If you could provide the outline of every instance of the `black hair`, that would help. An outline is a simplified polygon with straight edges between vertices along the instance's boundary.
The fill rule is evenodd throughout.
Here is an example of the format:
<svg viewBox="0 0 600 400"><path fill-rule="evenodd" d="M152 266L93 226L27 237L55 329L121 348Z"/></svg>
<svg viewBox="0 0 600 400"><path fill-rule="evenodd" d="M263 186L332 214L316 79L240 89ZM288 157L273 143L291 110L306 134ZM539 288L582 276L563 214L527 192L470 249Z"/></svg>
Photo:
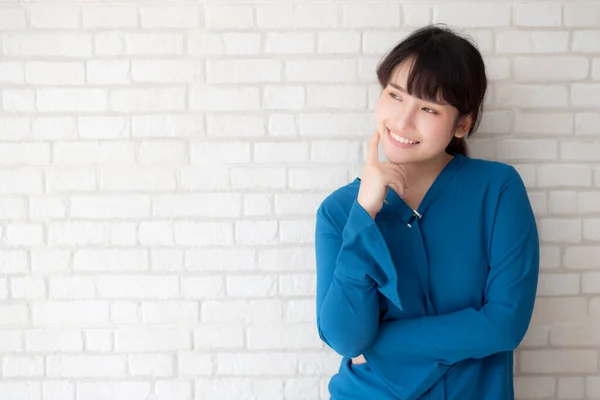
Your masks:
<svg viewBox="0 0 600 400"><path fill-rule="evenodd" d="M471 114L472 123L467 136L475 132L480 122L487 85L484 61L478 49L470 40L454 32L444 25L436 24L426 26L415 31L399 43L382 59L377 67L377 76L382 89L386 88L396 67L410 59L413 63L407 81L407 93L421 99L447 103L458 109L459 118ZM453 137L445 152L451 154L468 154L466 139Z"/></svg>

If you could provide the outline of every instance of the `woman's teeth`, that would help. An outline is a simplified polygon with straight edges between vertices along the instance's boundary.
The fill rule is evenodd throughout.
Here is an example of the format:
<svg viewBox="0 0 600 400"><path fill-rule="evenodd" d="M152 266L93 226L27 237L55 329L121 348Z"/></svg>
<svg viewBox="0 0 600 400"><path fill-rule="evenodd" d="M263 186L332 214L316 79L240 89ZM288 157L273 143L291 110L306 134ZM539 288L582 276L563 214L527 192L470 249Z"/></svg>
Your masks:
<svg viewBox="0 0 600 400"><path fill-rule="evenodd" d="M416 144L420 142L416 141L413 141L406 138L400 136L390 131L390 133L393 139L399 142L406 144Z"/></svg>

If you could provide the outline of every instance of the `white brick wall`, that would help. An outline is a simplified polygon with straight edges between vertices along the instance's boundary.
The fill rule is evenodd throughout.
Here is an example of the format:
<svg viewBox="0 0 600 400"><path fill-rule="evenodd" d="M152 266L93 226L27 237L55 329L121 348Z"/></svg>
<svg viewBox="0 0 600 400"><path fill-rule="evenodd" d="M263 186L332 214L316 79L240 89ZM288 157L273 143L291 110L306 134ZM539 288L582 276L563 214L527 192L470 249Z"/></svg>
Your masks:
<svg viewBox="0 0 600 400"><path fill-rule="evenodd" d="M319 341L315 330L314 211L326 194L360 174L378 90L374 69L380 57L414 28L433 22L445 22L476 38L488 67L490 87L482 128L471 145L476 155L515 164L528 187L539 222L542 250L539 296L530 331L516 354L516 393L518 400L600 400L600 4L596 1L413 1L213 2L96 2L69 0L44 4L34 1L0 0L0 399L21 400L304 400L327 399L327 380L337 369L339 358Z"/></svg>

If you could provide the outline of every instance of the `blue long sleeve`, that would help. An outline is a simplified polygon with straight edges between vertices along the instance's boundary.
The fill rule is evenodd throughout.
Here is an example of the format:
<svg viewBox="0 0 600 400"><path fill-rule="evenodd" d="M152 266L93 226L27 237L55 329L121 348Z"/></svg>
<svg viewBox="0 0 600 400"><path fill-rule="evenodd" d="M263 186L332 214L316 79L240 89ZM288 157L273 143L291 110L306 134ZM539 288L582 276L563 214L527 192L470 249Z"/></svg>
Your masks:
<svg viewBox="0 0 600 400"><path fill-rule="evenodd" d="M524 186L519 176L515 173L505 186L499 200L489 245L489 270L482 308L470 308L449 314L381 323L376 338L368 348L364 349L363 354L369 365L378 372L406 399L416 399L437 382L453 364L469 358L483 358L499 352L510 351L516 348L526 333L532 314L537 288L539 260L539 244L536 223Z"/></svg>
<svg viewBox="0 0 600 400"><path fill-rule="evenodd" d="M348 357L356 357L373 342L379 327L379 291L387 293L399 304L395 276L390 279L378 266L394 267L383 236L372 218L355 200L342 233L331 224L320 209L317 215L315 241L317 272L317 324L319 335L324 342L339 354Z"/></svg>

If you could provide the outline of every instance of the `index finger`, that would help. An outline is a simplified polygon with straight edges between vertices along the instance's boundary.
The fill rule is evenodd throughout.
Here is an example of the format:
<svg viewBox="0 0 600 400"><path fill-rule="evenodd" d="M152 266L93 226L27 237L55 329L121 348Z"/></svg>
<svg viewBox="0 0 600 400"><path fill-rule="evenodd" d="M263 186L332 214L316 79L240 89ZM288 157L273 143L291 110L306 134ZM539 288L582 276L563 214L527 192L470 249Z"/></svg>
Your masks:
<svg viewBox="0 0 600 400"><path fill-rule="evenodd" d="M379 135L379 131L380 130L376 129L373 136L370 141L369 148L367 154L367 163L372 164L377 163L379 159L378 152Z"/></svg>

